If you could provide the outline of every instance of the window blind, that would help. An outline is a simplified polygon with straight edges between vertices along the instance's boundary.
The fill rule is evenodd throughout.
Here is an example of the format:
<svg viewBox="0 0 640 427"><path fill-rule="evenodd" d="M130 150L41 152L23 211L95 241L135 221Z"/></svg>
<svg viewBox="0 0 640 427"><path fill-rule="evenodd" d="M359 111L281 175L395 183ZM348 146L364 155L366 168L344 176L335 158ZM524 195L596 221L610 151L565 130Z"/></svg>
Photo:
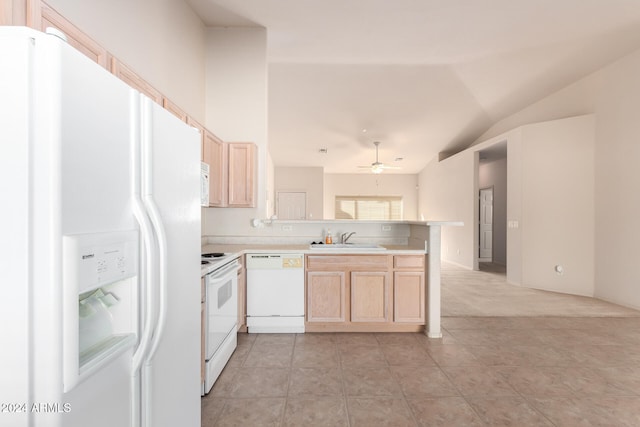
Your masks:
<svg viewBox="0 0 640 427"><path fill-rule="evenodd" d="M335 196L335 219L351 219L374 220L402 220L402 196Z"/></svg>

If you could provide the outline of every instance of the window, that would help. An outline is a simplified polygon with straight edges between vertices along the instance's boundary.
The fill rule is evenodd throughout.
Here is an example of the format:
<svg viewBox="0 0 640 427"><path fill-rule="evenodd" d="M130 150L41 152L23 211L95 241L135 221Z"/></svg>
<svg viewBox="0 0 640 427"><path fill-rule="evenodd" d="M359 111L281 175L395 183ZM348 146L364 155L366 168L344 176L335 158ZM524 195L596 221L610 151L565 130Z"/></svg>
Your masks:
<svg viewBox="0 0 640 427"><path fill-rule="evenodd" d="M335 196L335 219L352 219L375 220L402 220L402 196Z"/></svg>

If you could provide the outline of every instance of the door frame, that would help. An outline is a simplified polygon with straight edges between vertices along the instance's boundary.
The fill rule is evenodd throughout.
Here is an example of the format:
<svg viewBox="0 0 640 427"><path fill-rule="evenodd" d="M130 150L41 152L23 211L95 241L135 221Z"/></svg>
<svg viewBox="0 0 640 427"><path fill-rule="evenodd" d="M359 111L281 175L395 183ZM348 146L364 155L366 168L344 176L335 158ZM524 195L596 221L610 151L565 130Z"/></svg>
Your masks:
<svg viewBox="0 0 640 427"><path fill-rule="evenodd" d="M478 189L478 215L477 219L478 227L478 235L477 256L478 263L483 262L492 262L493 259L494 237L493 229L495 225L495 217L493 213L494 205L494 185ZM482 238L481 236L482 232L481 228L482 220L482 208L481 210L482 199L481 195L483 191L487 191L487 189L491 191L492 198L491 202L492 208L492 231L491 240L492 238L491 247L491 257L487 258L483 258L480 253L481 249Z"/></svg>

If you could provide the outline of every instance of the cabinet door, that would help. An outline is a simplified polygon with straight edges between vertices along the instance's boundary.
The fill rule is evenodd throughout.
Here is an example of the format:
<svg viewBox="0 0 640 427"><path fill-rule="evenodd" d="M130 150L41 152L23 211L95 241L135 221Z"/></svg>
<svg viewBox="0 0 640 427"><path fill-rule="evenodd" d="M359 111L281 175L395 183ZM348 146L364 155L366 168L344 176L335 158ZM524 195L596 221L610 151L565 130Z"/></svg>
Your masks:
<svg viewBox="0 0 640 427"><path fill-rule="evenodd" d="M52 27L57 29L64 33L69 44L106 69L108 65L107 51L81 31L53 9L43 2L39 2L40 14L40 19L36 28L44 32L47 27Z"/></svg>
<svg viewBox="0 0 640 427"><path fill-rule="evenodd" d="M228 164L228 173L229 177L228 188L228 207L255 207L255 160L256 146L252 143L229 143Z"/></svg>
<svg viewBox="0 0 640 427"><path fill-rule="evenodd" d="M209 206L214 207L223 207L227 206L227 169L226 165L227 149L227 144L205 129L203 143L203 161L209 165Z"/></svg>
<svg viewBox="0 0 640 427"><path fill-rule="evenodd" d="M398 271L394 273L394 321L399 323L406 322L416 322L423 323L425 320L425 299L424 272L400 272Z"/></svg>
<svg viewBox="0 0 640 427"><path fill-rule="evenodd" d="M389 276L387 272L363 272L353 271L351 275L351 322L388 322L388 278Z"/></svg>
<svg viewBox="0 0 640 427"><path fill-rule="evenodd" d="M307 322L345 322L345 291L346 289L344 272L327 272L313 271L307 273Z"/></svg>

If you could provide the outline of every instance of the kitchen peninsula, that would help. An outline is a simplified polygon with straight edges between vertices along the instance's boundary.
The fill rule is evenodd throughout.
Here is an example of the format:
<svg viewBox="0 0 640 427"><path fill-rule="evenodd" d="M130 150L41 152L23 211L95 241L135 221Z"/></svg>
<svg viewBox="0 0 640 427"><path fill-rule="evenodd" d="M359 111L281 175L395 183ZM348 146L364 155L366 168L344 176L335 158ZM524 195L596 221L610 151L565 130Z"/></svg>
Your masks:
<svg viewBox="0 0 640 427"><path fill-rule="evenodd" d="M305 255L305 330L309 332L363 332L396 332L423 331L431 338L440 338L440 241L442 226L461 226L462 222L448 221L410 222L406 221L380 222L337 221L264 221L264 228L258 223L258 232L253 236L203 237L202 253L215 252L229 253L241 258L248 253L301 253ZM337 245L314 250L309 244L330 229L337 233L336 243L339 241L340 231L357 231L351 240L356 244L352 247ZM246 301L243 283L239 283L239 307ZM364 242L376 244L377 248L362 247ZM211 268L204 266L201 274L206 275ZM378 233L370 230L383 230Z"/></svg>

